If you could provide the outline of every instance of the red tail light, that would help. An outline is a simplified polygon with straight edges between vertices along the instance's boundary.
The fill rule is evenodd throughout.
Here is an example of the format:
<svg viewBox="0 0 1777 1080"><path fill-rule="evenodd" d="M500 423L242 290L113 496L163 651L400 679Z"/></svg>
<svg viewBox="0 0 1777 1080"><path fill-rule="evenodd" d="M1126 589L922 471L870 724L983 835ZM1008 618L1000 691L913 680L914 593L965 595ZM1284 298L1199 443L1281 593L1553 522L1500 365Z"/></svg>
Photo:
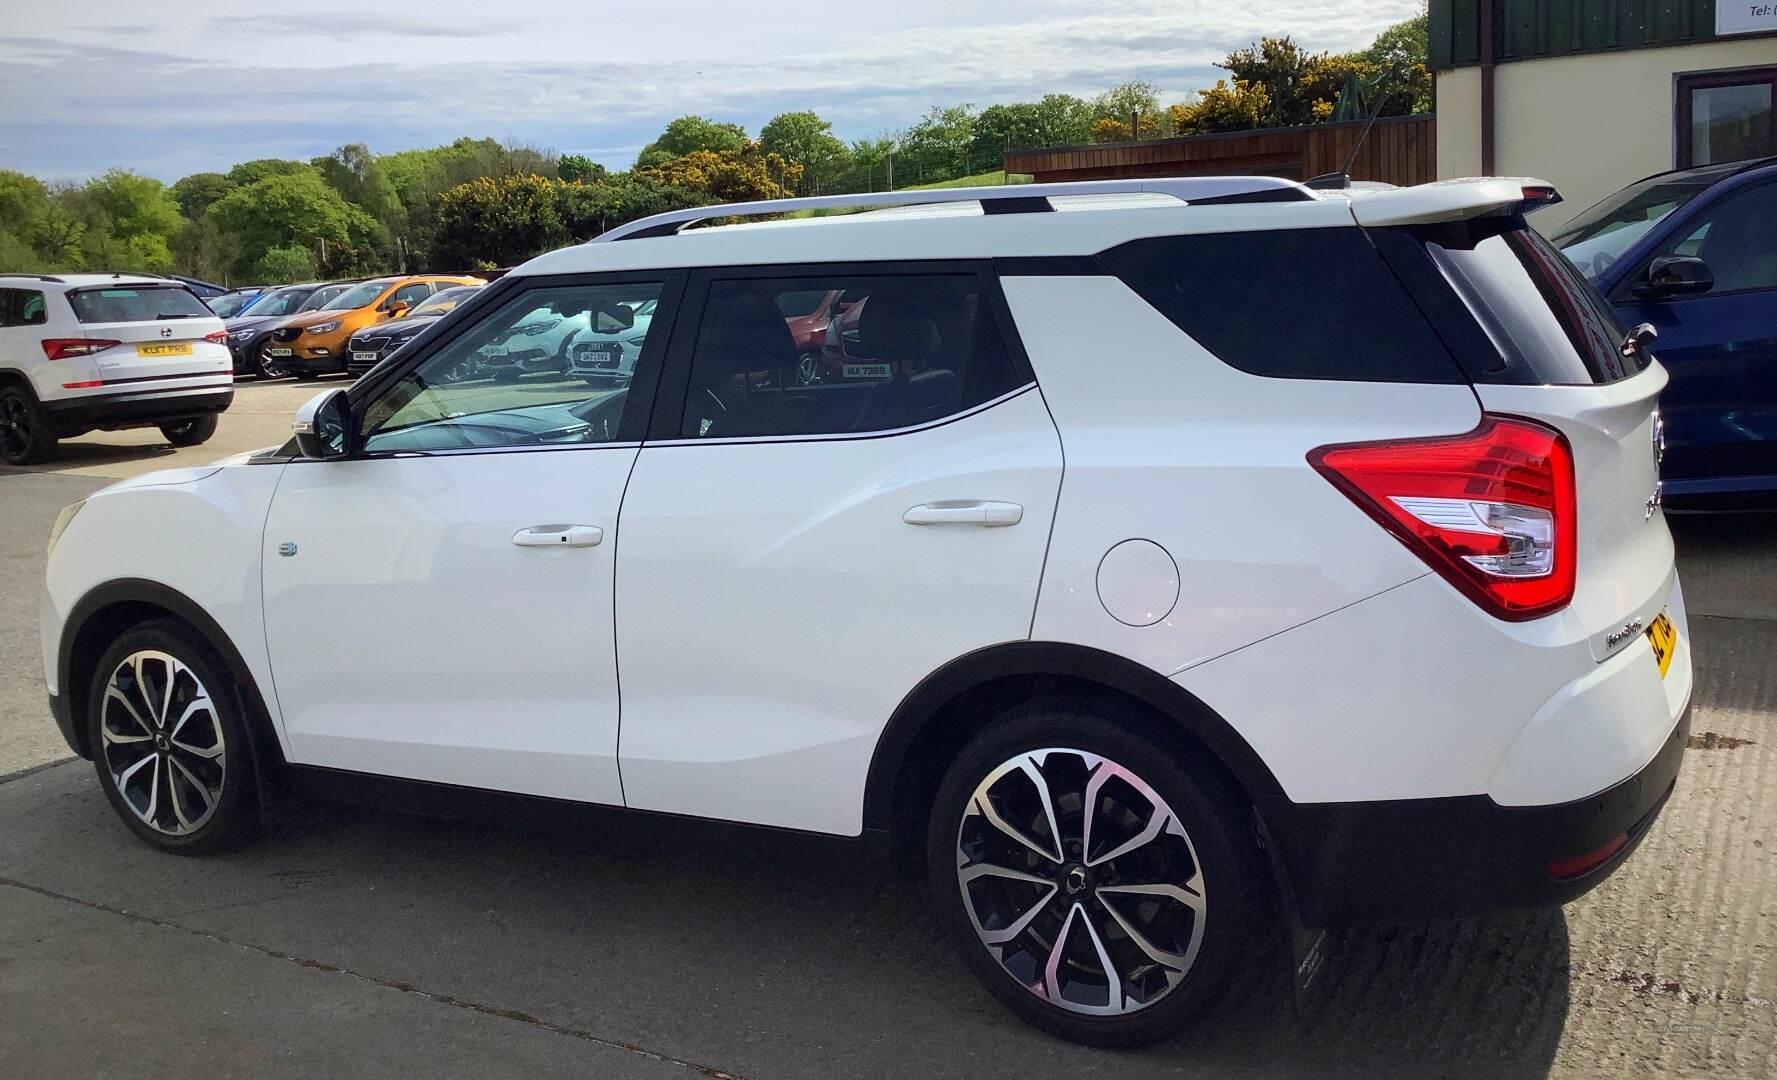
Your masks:
<svg viewBox="0 0 1777 1080"><path fill-rule="evenodd" d="M1519 418L1486 415L1479 427L1465 435L1321 447L1308 455L1313 466L1424 561L1493 616L1510 621L1530 620L1560 609L1572 599L1576 577L1576 513L1572 451L1564 435L1548 426Z"/></svg>
<svg viewBox="0 0 1777 1080"><path fill-rule="evenodd" d="M89 355L120 344L120 341L105 339L75 338L51 338L40 341L48 360L57 360L77 356Z"/></svg>
<svg viewBox="0 0 1777 1080"><path fill-rule="evenodd" d="M220 345L227 345L230 336L226 330L218 330L209 333L204 336L204 340L207 342Z"/></svg>

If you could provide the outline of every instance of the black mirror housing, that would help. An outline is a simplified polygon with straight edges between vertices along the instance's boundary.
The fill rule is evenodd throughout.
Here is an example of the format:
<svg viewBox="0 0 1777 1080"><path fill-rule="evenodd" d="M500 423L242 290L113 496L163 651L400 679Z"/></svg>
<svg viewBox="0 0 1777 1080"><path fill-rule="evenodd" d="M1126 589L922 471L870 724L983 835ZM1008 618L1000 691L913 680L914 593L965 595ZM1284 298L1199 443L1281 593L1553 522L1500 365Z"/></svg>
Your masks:
<svg viewBox="0 0 1777 1080"><path fill-rule="evenodd" d="M344 388L334 388L323 392L305 403L298 411L293 422L293 431L298 450L305 459L325 460L349 457L356 449L356 433L353 428L349 400Z"/></svg>
<svg viewBox="0 0 1777 1080"><path fill-rule="evenodd" d="M1696 295L1710 291L1714 285L1713 275L1706 263L1700 257L1683 255L1663 255L1655 258L1650 264L1645 277L1634 289L1637 295L1646 298L1663 298Z"/></svg>

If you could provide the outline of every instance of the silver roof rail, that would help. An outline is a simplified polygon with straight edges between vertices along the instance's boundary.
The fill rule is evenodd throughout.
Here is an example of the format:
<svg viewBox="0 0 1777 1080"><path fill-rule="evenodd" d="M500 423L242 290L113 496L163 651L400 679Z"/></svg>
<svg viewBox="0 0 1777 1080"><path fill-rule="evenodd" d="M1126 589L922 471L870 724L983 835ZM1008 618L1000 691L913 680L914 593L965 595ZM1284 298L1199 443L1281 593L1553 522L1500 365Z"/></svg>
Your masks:
<svg viewBox="0 0 1777 1080"><path fill-rule="evenodd" d="M705 206L667 212L631 221L600 234L593 242L668 236L695 222L728 217L744 217L812 210L971 202L980 202L984 214L1052 211L1051 197L1143 193L1165 194L1188 204L1312 200L1317 197L1298 182L1264 176L1235 176L1093 181L932 189L830 195Z"/></svg>

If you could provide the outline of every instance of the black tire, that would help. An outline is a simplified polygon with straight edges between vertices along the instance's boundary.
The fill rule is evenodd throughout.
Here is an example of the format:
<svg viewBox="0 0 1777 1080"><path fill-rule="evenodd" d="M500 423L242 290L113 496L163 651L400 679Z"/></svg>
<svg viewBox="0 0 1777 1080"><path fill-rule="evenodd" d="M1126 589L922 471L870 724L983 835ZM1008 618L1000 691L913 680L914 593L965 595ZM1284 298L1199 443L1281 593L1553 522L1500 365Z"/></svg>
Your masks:
<svg viewBox="0 0 1777 1080"><path fill-rule="evenodd" d="M164 438L174 447L188 447L200 445L210 439L217 430L219 420L217 414L212 413L190 419L163 424L158 427Z"/></svg>
<svg viewBox="0 0 1777 1080"><path fill-rule="evenodd" d="M21 466L39 463L53 456L57 439L51 427L49 419L30 392L17 385L0 386L0 458L10 465Z"/></svg>
<svg viewBox="0 0 1777 1080"><path fill-rule="evenodd" d="M1065 1039L1095 1046L1126 1047L1153 1043L1179 1033L1216 1001L1236 970L1271 959L1275 946L1265 873L1243 798L1213 767L1180 751L1176 735L1142 712L1090 700L1050 698L1030 702L995 721L960 752L939 786L930 820L927 846L932 893L970 968L994 996L1029 1023ZM1063 858L1038 857L1030 843L1016 844L975 808L977 790L999 769L1013 767L990 786L1003 817L1020 809L1020 786L1035 801L1037 784L1013 762L1044 748L1050 750L1038 772L1047 779ZM1136 824L1162 816L1130 812L1155 804L1122 778L1101 779L1095 800L1102 823L1091 853L1079 845L1086 784L1098 769L1085 755L1094 755L1136 777L1171 810L1164 818L1183 826L1183 842L1168 826L1155 839L1106 859L1141 835ZM1129 899L1128 886L1154 884L1174 889L1191 881L1202 887L1194 908L1179 899ZM963 884L962 874L987 862L998 867L1019 860L1053 889L988 873ZM1056 972L1067 979L1069 994L1049 990L1043 974L1055 941L1064 940ZM982 935L1007 930L1034 909L1041 913L1005 942L1003 962ZM1150 945L1183 963L1170 967L1155 963L1125 927L1134 925ZM1084 1006L1123 1007L1130 1011L1096 1016L1078 1010ZM1073 929L1080 914L1092 921L1083 939ZM1050 826L1041 817L1043 846L1054 849ZM1102 1003L1093 1000L1094 978L1104 986ZM1051 1001L1050 994L1078 1003L1067 1008ZM1116 893L1117 914L1103 898ZM978 934L971 912L985 924Z"/></svg>
<svg viewBox="0 0 1777 1080"><path fill-rule="evenodd" d="M800 354L797 358L794 369L794 380L797 386L812 385L821 382L820 353L811 351Z"/></svg>
<svg viewBox="0 0 1777 1080"><path fill-rule="evenodd" d="M238 846L255 836L260 824L255 764L231 675L206 642L182 622L168 618L136 626L119 636L101 657L87 695L89 744L101 787L121 819L141 840L162 851L191 855L219 852ZM154 703L170 666L153 658L120 674L127 659L143 652L169 657L185 670L174 675L170 705ZM107 696L114 674L120 675L120 692L134 695L138 675L150 694L135 699L136 710L148 709L144 724L137 724L132 713ZM160 758L140 767L136 775L149 773L147 784L132 776L126 796L114 771L125 773L144 756ZM161 826L150 825L135 804L143 802ZM107 739L108 709L111 729L130 741ZM179 729L181 716L186 727L177 741L164 737ZM193 708L200 690L210 706ZM196 785L215 780L214 792ZM164 722L154 714L157 707L170 718ZM178 790L162 785L162 772ZM170 763L176 754L183 771ZM202 755L220 746L213 758Z"/></svg>

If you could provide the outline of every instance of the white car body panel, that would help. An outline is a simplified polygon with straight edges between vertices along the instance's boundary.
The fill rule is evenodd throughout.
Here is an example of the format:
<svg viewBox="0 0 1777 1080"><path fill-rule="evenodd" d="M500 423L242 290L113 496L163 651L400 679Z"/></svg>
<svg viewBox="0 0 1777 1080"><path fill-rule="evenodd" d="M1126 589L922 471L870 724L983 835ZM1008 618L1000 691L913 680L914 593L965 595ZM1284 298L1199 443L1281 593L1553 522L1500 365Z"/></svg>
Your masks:
<svg viewBox="0 0 1777 1080"><path fill-rule="evenodd" d="M925 677L968 651L1028 636L1063 463L1055 429L1039 393L1031 388L959 419L884 437L644 446L625 497L617 601L624 709L621 748L624 787L632 807L850 835L860 832L864 782L880 733L901 700ZM909 525L902 518L911 507L949 500L988 500L1019 504L1023 518L1013 526Z"/></svg>
<svg viewBox="0 0 1777 1080"><path fill-rule="evenodd" d="M1422 576L1429 569L1307 465L1307 452L1326 443L1470 431L1481 417L1470 387L1270 379L1244 373L1216 359L1115 277L1032 276L1003 278L1004 288L1040 384L1060 429L1068 465L1033 637L1086 645L1127 657L1168 675ZM1154 625L1130 626L1106 612L1095 584L1101 561L1116 544L1139 537L1165 547L1179 568L1178 603ZM1103 347L1105 326L1119 328L1114 363ZM1249 403L1262 396L1266 407L1256 413ZM1079 320L1080 309L1102 316ZM1226 717L1239 730L1239 713Z"/></svg>
<svg viewBox="0 0 1777 1080"><path fill-rule="evenodd" d="M264 585L266 634L292 762L593 802L622 804L616 761L618 708L611 600L620 502L636 447L608 444L530 453L472 453L292 464L279 487L266 527ZM599 545L558 549L517 546L512 538L520 529L573 524L603 529ZM292 557L275 554L284 542L297 545Z"/></svg>

